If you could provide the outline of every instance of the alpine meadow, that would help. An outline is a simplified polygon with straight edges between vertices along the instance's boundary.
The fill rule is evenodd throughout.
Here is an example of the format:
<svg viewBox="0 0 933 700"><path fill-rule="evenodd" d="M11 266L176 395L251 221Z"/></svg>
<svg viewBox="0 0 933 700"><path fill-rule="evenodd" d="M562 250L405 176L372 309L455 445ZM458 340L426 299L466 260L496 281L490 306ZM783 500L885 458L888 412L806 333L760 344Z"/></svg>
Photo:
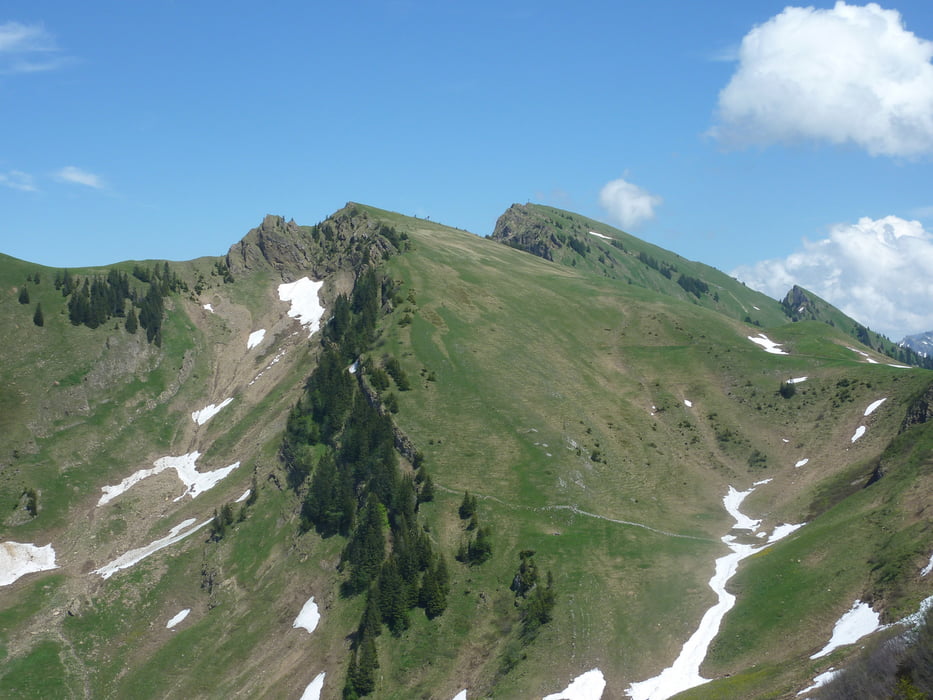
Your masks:
<svg viewBox="0 0 933 700"><path fill-rule="evenodd" d="M432 221L352 203L312 226L269 215L223 255L182 262L129 261L104 267L53 269L0 254L0 320L6 346L0 368L0 696L29 698L636 698L926 697L931 691L933 562L933 362L889 341L800 286L779 302L712 268L575 213L535 204L512 205L486 238Z"/></svg>

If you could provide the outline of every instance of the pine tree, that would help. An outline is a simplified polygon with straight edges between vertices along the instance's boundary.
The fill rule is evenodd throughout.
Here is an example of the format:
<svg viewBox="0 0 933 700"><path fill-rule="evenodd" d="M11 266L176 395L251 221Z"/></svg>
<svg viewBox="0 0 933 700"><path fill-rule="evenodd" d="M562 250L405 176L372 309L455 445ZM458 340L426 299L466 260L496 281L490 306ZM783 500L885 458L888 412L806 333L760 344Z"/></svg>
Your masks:
<svg viewBox="0 0 933 700"><path fill-rule="evenodd" d="M44 324L44 318L43 313L41 307L41 303L37 303L33 318L33 321L36 326L42 327Z"/></svg>
<svg viewBox="0 0 933 700"><path fill-rule="evenodd" d="M131 334L135 334L137 330L138 326L138 322L136 313L135 308L131 306L129 311L126 316L125 324L125 330Z"/></svg>
<svg viewBox="0 0 933 700"><path fill-rule="evenodd" d="M471 498L469 492L466 491L458 511L459 517L463 520L470 519L474 514L476 507L476 501L475 496Z"/></svg>
<svg viewBox="0 0 933 700"><path fill-rule="evenodd" d="M23 285L20 290L19 297L19 303L24 305L30 303L30 299L27 287Z"/></svg>

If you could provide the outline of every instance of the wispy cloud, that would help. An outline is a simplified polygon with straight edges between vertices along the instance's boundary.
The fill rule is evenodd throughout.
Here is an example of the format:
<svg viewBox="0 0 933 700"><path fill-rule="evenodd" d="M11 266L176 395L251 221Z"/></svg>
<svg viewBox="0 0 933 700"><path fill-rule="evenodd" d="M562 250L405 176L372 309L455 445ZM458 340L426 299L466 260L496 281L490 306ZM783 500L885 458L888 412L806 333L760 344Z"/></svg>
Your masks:
<svg viewBox="0 0 933 700"><path fill-rule="evenodd" d="M897 340L906 335L933 329L933 235L918 221L909 221L894 215L875 220L865 217L854 224L837 224L831 228L828 237L814 242L804 240L802 249L785 258L764 261L736 269L732 274L752 287L779 299L796 283L827 300L858 321Z"/></svg>
<svg viewBox="0 0 933 700"><path fill-rule="evenodd" d="M33 177L27 173L17 170L11 170L4 173L0 173L0 185L22 191L30 192L37 191L37 187L35 186Z"/></svg>
<svg viewBox="0 0 933 700"><path fill-rule="evenodd" d="M654 218L656 208L662 204L663 199L624 179L620 178L607 183L601 190L599 196L600 205L606 210L611 220L624 229L632 228L643 222Z"/></svg>
<svg viewBox="0 0 933 700"><path fill-rule="evenodd" d="M67 166L62 168L54 173L55 178L61 181L69 183L82 185L96 189L104 189L105 185L102 179L97 175L73 166Z"/></svg>
<svg viewBox="0 0 933 700"><path fill-rule="evenodd" d="M907 30L899 12L871 3L864 6L849 5L840 0L832 9L790 7L750 31L741 42L737 56L739 65L727 86L719 93L717 125L709 132L726 145L739 146L813 140L841 144L853 144L874 155L909 157L933 154L933 43Z"/></svg>
<svg viewBox="0 0 933 700"><path fill-rule="evenodd" d="M41 24L25 24L13 21L0 24L0 74L32 73L53 70L66 63L69 58L60 52L52 35L48 33Z"/></svg>

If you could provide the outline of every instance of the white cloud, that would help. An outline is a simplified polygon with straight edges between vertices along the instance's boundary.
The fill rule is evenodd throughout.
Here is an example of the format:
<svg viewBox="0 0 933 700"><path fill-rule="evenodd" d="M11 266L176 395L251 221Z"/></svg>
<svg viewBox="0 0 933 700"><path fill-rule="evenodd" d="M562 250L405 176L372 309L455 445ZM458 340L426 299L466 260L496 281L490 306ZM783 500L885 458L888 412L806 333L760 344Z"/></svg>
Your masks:
<svg viewBox="0 0 933 700"><path fill-rule="evenodd" d="M13 21L0 24L0 73L6 74L38 72L52 70L64 64L68 60L59 53L53 37L39 24L24 24Z"/></svg>
<svg viewBox="0 0 933 700"><path fill-rule="evenodd" d="M80 169L74 166L65 166L55 173L55 177L60 180L65 182L87 186L96 189L104 189L104 184L101 178L97 175Z"/></svg>
<svg viewBox="0 0 933 700"><path fill-rule="evenodd" d="M637 226L641 222L652 219L655 215L655 208L661 205L663 201L661 197L653 194L632 183L621 178L609 182L601 190L599 196L600 205L607 211L611 220L623 228L629 228Z"/></svg>
<svg viewBox="0 0 933 700"><path fill-rule="evenodd" d="M32 192L37 190L32 176L24 172L16 170L12 170L5 173L0 173L0 185L22 191Z"/></svg>
<svg viewBox="0 0 933 700"><path fill-rule="evenodd" d="M812 242L803 240L803 249L783 259L769 260L738 268L732 274L752 287L780 299L795 283L810 290L835 305L849 316L896 341L905 335L933 329L933 234L925 230L919 221L909 221L893 215L876 220L864 217L855 224L839 224L831 227L828 238Z"/></svg>
<svg viewBox="0 0 933 700"><path fill-rule="evenodd" d="M874 155L910 157L933 153L933 43L906 30L900 13L871 3L863 7L837 2L832 9L790 7L752 30L743 38L738 54L739 65L729 84L719 93L719 124L710 131L725 144L742 145L809 140L827 141L834 144L854 144Z"/></svg>

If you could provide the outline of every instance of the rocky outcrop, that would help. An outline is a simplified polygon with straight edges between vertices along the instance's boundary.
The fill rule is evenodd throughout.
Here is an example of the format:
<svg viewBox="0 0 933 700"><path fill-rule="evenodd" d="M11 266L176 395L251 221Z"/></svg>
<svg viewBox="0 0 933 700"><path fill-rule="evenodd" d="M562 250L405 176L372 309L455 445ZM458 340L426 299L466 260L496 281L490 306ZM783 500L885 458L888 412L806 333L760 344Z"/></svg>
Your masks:
<svg viewBox="0 0 933 700"><path fill-rule="evenodd" d="M553 260L553 250L563 245L554 233L552 225L524 205L514 204L498 219L491 238L495 240L515 248L526 251L547 260Z"/></svg>
<svg viewBox="0 0 933 700"><path fill-rule="evenodd" d="M927 422L933 418L933 383L926 390L909 405L900 429L901 433L915 425Z"/></svg>
<svg viewBox="0 0 933 700"><path fill-rule="evenodd" d="M267 215L259 227L253 229L240 241L231 247L226 257L226 264L233 276L269 267L280 273L285 280L308 274L317 279L322 279L336 271L349 269L358 270L371 260L379 260L398 251L400 240L391 228L373 219L361 208L353 204L349 204L326 220L314 226L300 226L279 216Z"/></svg>

